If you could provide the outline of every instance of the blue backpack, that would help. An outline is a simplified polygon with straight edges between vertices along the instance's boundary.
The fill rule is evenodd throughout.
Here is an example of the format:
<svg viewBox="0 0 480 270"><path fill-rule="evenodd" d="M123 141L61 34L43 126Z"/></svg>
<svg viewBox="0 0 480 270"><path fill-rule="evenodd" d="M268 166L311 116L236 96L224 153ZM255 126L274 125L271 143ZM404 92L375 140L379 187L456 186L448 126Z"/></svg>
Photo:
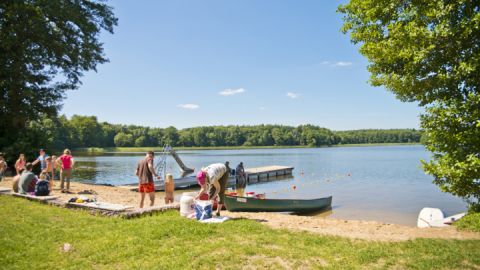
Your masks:
<svg viewBox="0 0 480 270"><path fill-rule="evenodd" d="M50 193L50 186L48 181L39 181L36 183L35 190L35 195L38 196L48 196Z"/></svg>

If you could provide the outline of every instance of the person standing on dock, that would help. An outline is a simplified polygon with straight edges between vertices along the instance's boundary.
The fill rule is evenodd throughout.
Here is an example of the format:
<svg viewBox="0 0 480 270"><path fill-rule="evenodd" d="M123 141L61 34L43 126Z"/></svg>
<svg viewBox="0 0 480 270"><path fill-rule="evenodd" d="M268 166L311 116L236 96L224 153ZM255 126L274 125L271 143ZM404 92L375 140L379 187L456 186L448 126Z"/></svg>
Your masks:
<svg viewBox="0 0 480 270"><path fill-rule="evenodd" d="M149 151L146 155L146 157L139 162L137 166L136 173L135 173L139 180L140 203L139 208L143 208L144 204L145 194L148 194L150 199L150 206L154 206L155 196L155 189L153 177L155 176L158 180L161 177L155 173L153 162L154 160L154 151Z"/></svg>
<svg viewBox="0 0 480 270"><path fill-rule="evenodd" d="M235 174L236 178L236 190L237 196L242 197L244 197L244 194L247 182L246 180L246 176L244 167L243 162L240 162L238 166L237 165Z"/></svg>

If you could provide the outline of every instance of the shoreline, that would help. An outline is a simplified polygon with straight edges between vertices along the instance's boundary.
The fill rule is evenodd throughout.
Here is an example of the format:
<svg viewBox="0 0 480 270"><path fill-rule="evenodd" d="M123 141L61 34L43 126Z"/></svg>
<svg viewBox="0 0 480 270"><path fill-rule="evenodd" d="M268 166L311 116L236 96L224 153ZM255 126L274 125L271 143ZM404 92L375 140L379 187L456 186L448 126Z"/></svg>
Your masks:
<svg viewBox="0 0 480 270"><path fill-rule="evenodd" d="M381 241L394 242L412 240L418 238L453 239L461 240L472 239L480 239L480 233L468 232L457 230L455 226L451 226L442 228L433 228L421 229L409 226L375 221L355 220L340 219L327 217L290 215L279 213L256 213L234 212L223 211L223 215L233 218L244 218L255 220L275 229L286 229L290 231L304 231L317 234L339 236L354 239L360 239L372 241ZM97 193L96 197L98 201L133 206L135 210L138 210L139 194L119 187L87 184L75 182L71 182L71 190L73 194L60 193L58 187L60 182L55 180L55 186L51 195L60 196L59 200L66 203L70 198L80 196L75 193L85 190L92 190ZM155 192L155 207L164 206L164 192ZM7 177L0 183L0 187L12 188L12 177ZM175 202L179 201L180 197L184 190L177 190L175 193ZM93 197L93 195L83 195L89 197ZM148 204L148 198L145 203Z"/></svg>
<svg viewBox="0 0 480 270"><path fill-rule="evenodd" d="M172 147L178 151L185 151L208 150L244 150L267 149L314 149L319 148L342 147L364 147L387 146L401 146L418 145L422 145L419 141L414 143L378 143L356 144L346 144L328 145L316 147L317 146L294 145L296 146L218 146L196 147ZM94 147L76 148L71 150L78 153L95 154L120 153L142 153L148 151L152 151L159 152L163 151L163 147L156 146L158 147L114 147L98 148Z"/></svg>

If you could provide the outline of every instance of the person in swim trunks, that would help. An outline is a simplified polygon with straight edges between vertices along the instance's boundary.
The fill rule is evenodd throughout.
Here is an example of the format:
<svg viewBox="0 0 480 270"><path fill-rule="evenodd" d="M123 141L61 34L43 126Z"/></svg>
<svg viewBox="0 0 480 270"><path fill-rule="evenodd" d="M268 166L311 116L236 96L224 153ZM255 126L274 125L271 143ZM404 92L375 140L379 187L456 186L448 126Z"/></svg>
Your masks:
<svg viewBox="0 0 480 270"><path fill-rule="evenodd" d="M150 206L154 206L155 196L155 189L153 176L160 180L160 176L156 174L153 163L154 157L154 151L150 151L146 154L145 158L140 161L137 166L136 173L139 180L140 206L138 207L143 208L144 204L145 195L148 194L150 199Z"/></svg>

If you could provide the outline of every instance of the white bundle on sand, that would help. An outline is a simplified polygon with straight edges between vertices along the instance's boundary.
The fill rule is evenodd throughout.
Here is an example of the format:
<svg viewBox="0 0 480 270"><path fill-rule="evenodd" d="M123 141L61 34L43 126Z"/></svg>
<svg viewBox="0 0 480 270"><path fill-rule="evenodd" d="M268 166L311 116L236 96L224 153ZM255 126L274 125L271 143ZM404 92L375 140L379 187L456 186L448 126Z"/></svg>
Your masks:
<svg viewBox="0 0 480 270"><path fill-rule="evenodd" d="M222 223L230 219L229 217L211 217L213 218L202 220L199 221L202 223Z"/></svg>

